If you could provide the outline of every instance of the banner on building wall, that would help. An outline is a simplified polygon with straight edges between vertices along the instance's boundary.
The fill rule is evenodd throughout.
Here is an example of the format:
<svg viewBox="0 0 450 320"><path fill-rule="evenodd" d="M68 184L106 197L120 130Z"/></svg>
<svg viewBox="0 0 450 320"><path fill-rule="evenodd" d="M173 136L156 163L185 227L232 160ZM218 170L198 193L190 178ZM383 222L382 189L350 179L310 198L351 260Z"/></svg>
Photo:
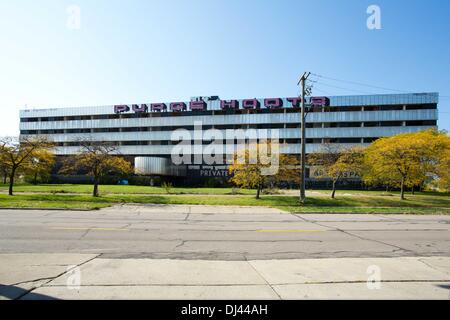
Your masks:
<svg viewBox="0 0 450 320"><path fill-rule="evenodd" d="M310 171L309 177L315 179L330 179L331 177L326 175L325 171L323 166L310 166L309 169L309 173ZM359 179L360 175L355 171L347 171L349 172L344 172L342 177L340 178L343 179Z"/></svg>

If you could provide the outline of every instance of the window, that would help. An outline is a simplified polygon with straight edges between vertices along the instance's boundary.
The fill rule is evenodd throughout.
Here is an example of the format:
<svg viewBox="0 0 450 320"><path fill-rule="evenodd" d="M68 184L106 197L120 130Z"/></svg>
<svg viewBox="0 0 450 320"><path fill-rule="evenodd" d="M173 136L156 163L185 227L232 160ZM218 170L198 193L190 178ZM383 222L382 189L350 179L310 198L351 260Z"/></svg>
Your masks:
<svg viewBox="0 0 450 320"><path fill-rule="evenodd" d="M313 143L318 144L322 143L322 139L318 138L307 138L306 141L306 143ZM302 142L301 141L301 139L297 139L300 141L298 143Z"/></svg>
<svg viewBox="0 0 450 320"><path fill-rule="evenodd" d="M380 126L383 127L397 126L401 126L403 125L402 121L382 121L381 123L380 121Z"/></svg>
<svg viewBox="0 0 450 320"><path fill-rule="evenodd" d="M379 111L381 110L380 106L364 106L364 111Z"/></svg>
<svg viewBox="0 0 450 320"><path fill-rule="evenodd" d="M338 141L340 143L359 143L361 142L361 138L339 138Z"/></svg>
<svg viewBox="0 0 450 320"><path fill-rule="evenodd" d="M428 109L435 109L437 108L437 104L426 104L420 105L422 104L419 104L415 105L408 105L406 106L406 110L411 110Z"/></svg>
<svg viewBox="0 0 450 320"><path fill-rule="evenodd" d="M380 126L380 123L378 122L364 122L364 127L376 127Z"/></svg>
<svg viewBox="0 0 450 320"><path fill-rule="evenodd" d="M403 105L389 105L385 106L381 106L380 109L383 111L388 111L399 110L403 110Z"/></svg>
<svg viewBox="0 0 450 320"><path fill-rule="evenodd" d="M435 126L437 124L436 121L437 120L420 120L418 121L406 121L406 126Z"/></svg>
<svg viewBox="0 0 450 320"><path fill-rule="evenodd" d="M361 122L341 122L337 123L338 128L339 127L344 127L342 128L349 127L361 127Z"/></svg>

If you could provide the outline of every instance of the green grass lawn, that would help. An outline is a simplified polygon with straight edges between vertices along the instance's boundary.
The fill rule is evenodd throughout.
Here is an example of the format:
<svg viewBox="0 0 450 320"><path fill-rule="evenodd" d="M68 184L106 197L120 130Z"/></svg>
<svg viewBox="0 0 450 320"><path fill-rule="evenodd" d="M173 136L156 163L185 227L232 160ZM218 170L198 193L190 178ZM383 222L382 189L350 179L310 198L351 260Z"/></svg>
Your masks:
<svg viewBox="0 0 450 320"><path fill-rule="evenodd" d="M107 203L95 202L69 201L50 201L46 200L42 201L36 200L28 200L13 198L15 199L6 199L0 198L0 208L16 208L39 209L65 209L88 210L93 210L108 207L111 205Z"/></svg>
<svg viewBox="0 0 450 320"><path fill-rule="evenodd" d="M46 193L69 193L92 194L93 185L67 184L44 184L40 185L22 184L14 185L14 192L20 193L21 192ZM167 194L167 190L161 187L125 185L101 185L99 187L100 193L109 194ZM173 187L170 192L173 194L232 194L232 188L185 188ZM238 189L238 194L255 194L255 190L242 189ZM6 192L8 189L8 185L0 184L0 191Z"/></svg>
<svg viewBox="0 0 450 320"><path fill-rule="evenodd" d="M40 193L30 194L18 193L12 197L5 194L0 194L0 207L86 209L96 209L119 203L170 204L217 205L265 206L278 208L291 212L310 212L391 213L432 214L450 214L450 194L428 193L417 193L413 195L407 195L407 200L401 201L396 193L353 191L343 191L339 192L336 199L322 196L312 196L307 198L306 204L302 206L298 205L298 197L290 195L264 195L259 199L254 198L254 190L247 190L240 195L230 195L232 188L221 188L217 189L207 188L174 188L173 192L179 193L166 195L164 188L131 186L101 186L102 197L95 198L88 194L58 194L44 193L43 188L49 188L49 186L18 186L17 190L21 187L25 188L26 192L34 192L33 187L38 189ZM56 188L62 188L66 190L85 190L90 191L91 186L60 185ZM145 188L151 188L153 195L150 191L133 194L131 190L139 190L144 191ZM113 188L115 192L108 193Z"/></svg>
<svg viewBox="0 0 450 320"><path fill-rule="evenodd" d="M85 194L92 194L93 185L67 184L43 184L39 185L25 184L16 184L14 187L14 193L39 193L64 194L68 193ZM158 195L167 194L167 190L161 187L126 185L101 185L99 188L101 194L141 194ZM194 194L217 195L233 195L232 188L208 188L202 187L194 188L172 187L169 194ZM336 196L366 196L371 195L375 196L398 197L399 193L394 191L386 192L382 191L360 190L336 190ZM245 189L241 189L237 188L237 194L244 195L255 195L257 190ZM315 195L329 196L331 191L327 190L307 190L307 192L311 192ZM450 196L450 194L445 194L434 192L427 192L425 193L415 192L419 195L423 194L427 195ZM0 183L0 192L4 193L8 191L8 185ZM282 192L286 192L286 190L279 190ZM292 190L294 194L297 191Z"/></svg>

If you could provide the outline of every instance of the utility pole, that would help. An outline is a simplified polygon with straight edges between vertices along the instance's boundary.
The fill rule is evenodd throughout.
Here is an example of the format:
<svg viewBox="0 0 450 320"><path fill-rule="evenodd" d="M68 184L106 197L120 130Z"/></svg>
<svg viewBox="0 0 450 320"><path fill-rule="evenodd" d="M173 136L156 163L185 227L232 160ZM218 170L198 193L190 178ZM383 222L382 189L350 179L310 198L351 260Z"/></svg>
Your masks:
<svg viewBox="0 0 450 320"><path fill-rule="evenodd" d="M306 116L305 107L305 98L306 92L305 88L306 84L305 83L309 76L311 72L304 72L299 81L297 85L301 85L301 171L300 194L300 203L304 204L306 196L305 194L306 184L306 137L306 127L305 120Z"/></svg>

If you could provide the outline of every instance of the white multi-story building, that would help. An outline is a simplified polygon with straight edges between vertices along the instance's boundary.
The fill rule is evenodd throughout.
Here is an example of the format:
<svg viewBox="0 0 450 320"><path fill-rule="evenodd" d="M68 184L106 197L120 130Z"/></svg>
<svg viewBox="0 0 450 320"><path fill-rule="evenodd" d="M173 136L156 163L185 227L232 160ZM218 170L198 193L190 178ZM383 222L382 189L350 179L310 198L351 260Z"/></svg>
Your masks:
<svg viewBox="0 0 450 320"><path fill-rule="evenodd" d="M202 130L215 129L222 133L225 140L227 130L234 129L250 130L258 135L264 131L271 137L271 132L276 132L282 147L281 152L289 154L300 154L300 101L299 97L232 100L222 100L216 96L191 98L189 102L148 103L138 104L67 108L30 109L20 111L20 136L35 135L46 135L57 144L55 152L58 157L78 153L80 140L106 141L116 145L119 153L130 159L139 171L147 174L162 175L215 176L226 175L226 166L193 162L192 165L172 166L171 155L174 147L179 142L173 140L173 132L177 129L184 129L196 139L203 140L201 145L205 146L210 143L211 137L196 137L193 131L200 125ZM344 96L316 97L306 103L311 105L306 118L306 153L320 150L322 144L327 143L337 144L341 146L366 145L378 138L408 132L413 132L436 127L438 116L438 93L413 93L409 94L391 94ZM201 153L202 149L193 147L192 153ZM231 149L223 148L223 154L229 153Z"/></svg>

